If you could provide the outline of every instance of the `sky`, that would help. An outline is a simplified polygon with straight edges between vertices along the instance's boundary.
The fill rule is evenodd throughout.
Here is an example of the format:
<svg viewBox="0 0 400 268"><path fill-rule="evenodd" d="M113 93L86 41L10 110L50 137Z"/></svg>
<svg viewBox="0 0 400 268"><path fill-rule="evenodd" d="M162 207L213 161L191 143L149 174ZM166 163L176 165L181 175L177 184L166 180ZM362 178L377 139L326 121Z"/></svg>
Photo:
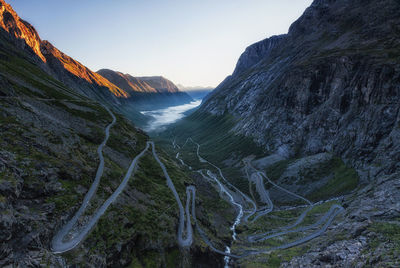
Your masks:
<svg viewBox="0 0 400 268"><path fill-rule="evenodd" d="M110 69L137 76L162 75L177 84L188 86L217 86L224 78L232 73L239 57L248 45L274 35L287 33L289 27L305 10L313 0L112 0L5 0L10 3L21 18L31 23L39 33L43 40L48 40L59 49L88 67L94 71L104 68Z"/></svg>

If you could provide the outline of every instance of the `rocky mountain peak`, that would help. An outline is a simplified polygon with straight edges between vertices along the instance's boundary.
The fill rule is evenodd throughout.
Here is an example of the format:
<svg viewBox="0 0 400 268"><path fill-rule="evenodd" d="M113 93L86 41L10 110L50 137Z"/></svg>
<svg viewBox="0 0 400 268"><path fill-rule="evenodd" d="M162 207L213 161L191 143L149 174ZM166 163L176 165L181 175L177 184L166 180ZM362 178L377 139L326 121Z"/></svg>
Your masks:
<svg viewBox="0 0 400 268"><path fill-rule="evenodd" d="M235 69L234 74L235 75L247 69L252 66L256 65L259 62L266 57L268 57L272 50L278 46L287 35L280 35L278 36L273 36L264 40L258 42L246 48L245 52L241 55L239 59Z"/></svg>
<svg viewBox="0 0 400 268"><path fill-rule="evenodd" d="M9 4L7 4L4 0L0 0L0 27L11 35L13 37L25 41L26 45L30 47L37 56L44 62L46 62L46 58L43 55L40 48L41 42L39 35L33 26L27 22L21 19Z"/></svg>
<svg viewBox="0 0 400 268"><path fill-rule="evenodd" d="M352 41L353 46L357 42L358 45L361 37L363 41L374 41L389 37L394 37L398 31L398 11L400 8L400 2L395 0L374 1L368 0L315 0L310 7L306 9L303 15L296 21L291 26L288 34L294 38L304 38L308 40L313 40L324 39L341 36L347 33L349 36L347 41Z"/></svg>

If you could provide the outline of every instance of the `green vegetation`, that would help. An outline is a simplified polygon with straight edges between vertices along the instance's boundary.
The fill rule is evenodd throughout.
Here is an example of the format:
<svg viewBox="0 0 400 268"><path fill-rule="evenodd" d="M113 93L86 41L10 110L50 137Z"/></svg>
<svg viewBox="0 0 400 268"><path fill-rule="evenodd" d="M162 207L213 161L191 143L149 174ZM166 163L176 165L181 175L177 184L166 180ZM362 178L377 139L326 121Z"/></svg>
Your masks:
<svg viewBox="0 0 400 268"><path fill-rule="evenodd" d="M355 169L348 166L338 157L333 157L327 161L321 162L309 167L300 170L296 184L307 184L318 181L328 177L330 178L327 183L321 187L315 190L306 197L311 200L316 201L330 198L348 193L357 187L359 178ZM280 161L270 166L265 170L270 179L277 182L290 165L296 161L296 159L289 159Z"/></svg>
<svg viewBox="0 0 400 268"><path fill-rule="evenodd" d="M191 137L197 143L201 144L200 154L212 163L219 164L223 161L230 158L236 159L249 155L261 156L263 154L263 150L250 138L235 133L231 131L235 124L236 120L233 116L226 114L222 116L217 116L196 112L180 121L172 127L168 129L162 137L170 144L175 137L178 144L182 145L186 140L186 139Z"/></svg>
<svg viewBox="0 0 400 268"><path fill-rule="evenodd" d="M384 241L388 250L387 255L391 259L395 261L400 255L400 220L391 222L375 222L370 226L368 227L369 231L374 232L379 235L373 237L371 241L369 242L370 252L375 251Z"/></svg>
<svg viewBox="0 0 400 268"><path fill-rule="evenodd" d="M319 175L321 177L329 174L333 174L333 178L328 181L324 186L308 196L312 200L319 200L341 195L348 193L353 190L358 186L359 177L357 173L354 168L348 167L340 158L334 157L327 163L323 164L319 170L318 169L316 173L317 179Z"/></svg>
<svg viewBox="0 0 400 268"><path fill-rule="evenodd" d="M265 216L261 217L254 223L248 224L247 228L243 230L243 234L241 234L241 237L245 237L253 234L274 231L278 230L280 227L289 225L294 223L299 216L307 209L305 208L301 208L299 209L288 210L282 211L274 211ZM337 203L336 201L331 201L313 207L307 214L302 223L298 225L298 227L311 225L318 221L322 216L330 210L331 206ZM280 245L284 243L284 241L292 241L295 239L305 235L304 233L294 233L282 236L278 238L266 240L267 241L256 243L259 245L268 246L268 247Z"/></svg>
<svg viewBox="0 0 400 268"><path fill-rule="evenodd" d="M177 144L183 146L188 138L192 138L193 140L201 145L199 153L204 158L221 168L223 173L227 180L247 194L251 194L247 180L240 170L240 167L232 167L232 163L239 164L242 158L249 155L262 156L264 152L252 139L236 133L230 130L234 127L236 120L233 116L226 114L222 116L217 116L196 112L194 113L178 122L165 131L161 137L157 137L159 143L171 156L175 156L176 152L172 147L172 142L175 138ZM218 171L208 163L202 163L198 160L197 153L197 146L189 141L180 151L181 159L195 170L202 169L209 169L218 175ZM224 161L229 159L229 163Z"/></svg>
<svg viewBox="0 0 400 268"><path fill-rule="evenodd" d="M294 257L303 255L309 250L310 246L308 243L303 245L283 250L277 250L270 253L257 256L250 257L239 261L244 267L253 268L265 267L272 268L279 268L282 263L291 261Z"/></svg>
<svg viewBox="0 0 400 268"><path fill-rule="evenodd" d="M275 182L281 177L289 165L295 161L296 160L293 159L289 160L285 160L279 161L275 163L267 168L266 173L271 180Z"/></svg>
<svg viewBox="0 0 400 268"><path fill-rule="evenodd" d="M138 169L133 177L129 182L128 187L124 192L131 192L134 190L140 192L134 199L132 196L122 194L118 202L110 207L105 216L101 218L96 227L90 235L85 243L88 245L92 245L91 252L109 252L116 244L133 240L142 245L146 245L152 241L156 241L164 247L168 248L172 240L176 239L175 229L178 217L178 207L164 176L161 169L149 151L140 161ZM142 249L144 246L139 246L132 249L131 256L136 256L131 263L131 267L154 267L164 262L161 253ZM185 185L193 182L177 167L167 159L162 159L166 166L171 177L182 200L185 200L186 192ZM172 263L178 261L173 257L180 253L177 250L171 249L166 258L166 263ZM162 158L165 153L159 152L159 154Z"/></svg>
<svg viewBox="0 0 400 268"><path fill-rule="evenodd" d="M229 181L244 193L249 196L251 195L249 187L248 179L246 178L246 174L242 174L244 173L239 169L241 168L234 166L236 167L226 167L222 168L222 172L225 178Z"/></svg>

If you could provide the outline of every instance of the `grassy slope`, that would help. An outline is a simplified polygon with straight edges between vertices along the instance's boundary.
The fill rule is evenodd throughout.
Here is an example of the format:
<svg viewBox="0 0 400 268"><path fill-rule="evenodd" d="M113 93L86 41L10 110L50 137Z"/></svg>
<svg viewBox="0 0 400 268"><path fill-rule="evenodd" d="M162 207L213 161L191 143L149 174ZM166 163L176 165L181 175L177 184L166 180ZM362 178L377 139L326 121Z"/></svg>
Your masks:
<svg viewBox="0 0 400 268"><path fill-rule="evenodd" d="M325 200L330 198L347 194L353 190L358 186L359 177L354 168L350 167L343 162L343 160L337 157L333 157L332 159L324 162L318 163L318 165L311 168L307 168L300 170L299 179L299 183L306 184L309 182L321 180L325 177L329 176L333 177L328 182L321 187L315 190L306 197L313 201ZM280 161L270 166L266 170L266 172L273 181L278 181L279 179L291 163L297 160L295 159L289 159Z"/></svg>
<svg viewBox="0 0 400 268"><path fill-rule="evenodd" d="M226 159L234 156L234 154L242 156L253 155L261 156L264 151L259 147L249 138L231 132L232 127L235 125L235 119L231 116L227 114L223 116L215 116L198 112L196 112L175 124L166 131L163 136L167 142L171 143L174 138L176 138L177 143L181 145L190 137L196 142L201 145L201 154L210 161L215 163L219 163Z"/></svg>

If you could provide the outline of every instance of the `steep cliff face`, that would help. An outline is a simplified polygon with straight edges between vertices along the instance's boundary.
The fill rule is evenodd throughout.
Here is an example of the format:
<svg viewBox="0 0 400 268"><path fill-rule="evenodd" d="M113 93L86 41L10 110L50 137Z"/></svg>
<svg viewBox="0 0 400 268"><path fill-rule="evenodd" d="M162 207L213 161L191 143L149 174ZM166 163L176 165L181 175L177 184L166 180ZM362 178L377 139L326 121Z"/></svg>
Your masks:
<svg viewBox="0 0 400 268"><path fill-rule="evenodd" d="M305 12L302 17L291 26L288 34L268 39L251 46L241 56L235 72L220 85L201 107L201 111L216 114L230 113L240 119L233 130L253 137L268 150L278 152L288 157L293 156L298 153L313 153L331 151L350 159L382 162L393 171L398 168L398 159L391 160L387 151L382 154L386 146L393 153L400 151L399 144L390 141L398 137L400 92L399 80L400 8L399 1L346 1L315 1Z"/></svg>

